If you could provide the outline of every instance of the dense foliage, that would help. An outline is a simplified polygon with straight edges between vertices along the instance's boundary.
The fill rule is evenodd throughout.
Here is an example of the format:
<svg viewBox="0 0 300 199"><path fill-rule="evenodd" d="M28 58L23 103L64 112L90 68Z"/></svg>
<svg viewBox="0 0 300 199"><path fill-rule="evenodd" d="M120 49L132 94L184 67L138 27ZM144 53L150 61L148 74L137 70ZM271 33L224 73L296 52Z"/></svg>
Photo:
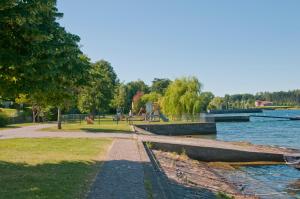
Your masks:
<svg viewBox="0 0 300 199"><path fill-rule="evenodd" d="M107 112L111 103L112 98L113 98L117 83L117 76L113 68L110 63L104 60L101 60L92 65L89 72L88 81L85 86L81 88L78 99L78 107L81 112L85 112L90 113L94 115L98 112Z"/></svg>
<svg viewBox="0 0 300 199"><path fill-rule="evenodd" d="M0 113L0 127L3 127L8 124L8 116L5 114L1 112Z"/></svg>
<svg viewBox="0 0 300 199"><path fill-rule="evenodd" d="M56 0L47 0L43 1L33 0L22 1L12 0L3 0L0 5L0 85L0 97L8 99L13 99L21 94L27 95L31 102L39 105L44 104L56 106L60 110L71 102L77 87L86 80L85 75L89 68L88 60L82 55L78 45L80 38L76 35L67 32L57 21L58 18L62 17L62 13L58 12L56 6Z"/></svg>
<svg viewBox="0 0 300 199"><path fill-rule="evenodd" d="M249 108L251 108L255 106L255 101L258 100L262 100L269 101L273 102L273 105L278 106L300 106L300 90L293 90L291 91L269 92L261 92L254 95L252 94L244 94L226 95L222 98L222 102L221 103L219 99L219 103L218 108L225 109Z"/></svg>
<svg viewBox="0 0 300 199"><path fill-rule="evenodd" d="M172 80L160 78L154 78L154 80L152 82L151 89L150 87L151 91L151 92L155 92L161 94L162 96L165 92L168 86L170 85L171 81Z"/></svg>
<svg viewBox="0 0 300 199"><path fill-rule="evenodd" d="M193 115L199 113L201 109L201 101L200 96L201 84L196 77L184 77L183 78L177 79L173 82L171 83L167 89L162 101L162 109L165 114L170 115L177 115L188 114Z"/></svg>

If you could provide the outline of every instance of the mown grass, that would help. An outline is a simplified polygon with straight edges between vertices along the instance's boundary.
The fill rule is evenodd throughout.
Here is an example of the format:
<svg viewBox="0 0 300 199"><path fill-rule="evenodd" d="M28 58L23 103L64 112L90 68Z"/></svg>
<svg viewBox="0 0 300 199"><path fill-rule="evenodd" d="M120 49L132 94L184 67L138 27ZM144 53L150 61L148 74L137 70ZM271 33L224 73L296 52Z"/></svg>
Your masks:
<svg viewBox="0 0 300 199"><path fill-rule="evenodd" d="M0 127L0 130L4 130L16 128L21 128L22 127L36 125L41 123L20 123L18 124L11 124L4 127Z"/></svg>
<svg viewBox="0 0 300 199"><path fill-rule="evenodd" d="M87 124L87 122L83 120L83 121L76 120L72 121L69 123L62 123L62 129L58 129L57 126L54 126L46 128L41 129L41 131L64 132L73 132L77 131L94 132L94 133L101 132L111 133L112 132L124 133L128 133L132 131L130 124L125 121L121 121L117 122L112 120L112 118L101 118L101 120L97 119L95 120L93 124Z"/></svg>
<svg viewBox="0 0 300 199"><path fill-rule="evenodd" d="M107 118L102 118L99 120L98 118L94 120L93 124L87 124L87 122L83 120L72 120L68 122L63 123L62 125L62 129L57 129L57 127L55 126L42 129L40 130L44 131L48 131L57 132L61 131L70 132L75 131L96 132L104 132L108 133L112 132L127 133L132 131L131 125L140 124L151 124L155 125L155 124L159 125L168 124L180 124L193 123L197 123L197 122L175 121L166 122L160 121L155 122L141 121L134 121L128 122L124 120L118 122L114 121L111 117L105 117Z"/></svg>
<svg viewBox="0 0 300 199"><path fill-rule="evenodd" d="M51 199L60 198L68 199L79 198L84 198L92 181L101 165L101 160L104 156L108 148L111 143L111 139L82 139L46 138L41 139L16 139L0 140L0 198L18 199L39 198L47 198Z"/></svg>
<svg viewBox="0 0 300 199"><path fill-rule="evenodd" d="M98 132L103 132L110 133L114 132L121 133L127 133L131 132L131 128L129 124L125 123L113 124L99 124L73 123L62 124L62 129L57 129L57 127L55 126L41 129L41 131L61 132L74 132L78 131L91 132L97 133Z"/></svg>

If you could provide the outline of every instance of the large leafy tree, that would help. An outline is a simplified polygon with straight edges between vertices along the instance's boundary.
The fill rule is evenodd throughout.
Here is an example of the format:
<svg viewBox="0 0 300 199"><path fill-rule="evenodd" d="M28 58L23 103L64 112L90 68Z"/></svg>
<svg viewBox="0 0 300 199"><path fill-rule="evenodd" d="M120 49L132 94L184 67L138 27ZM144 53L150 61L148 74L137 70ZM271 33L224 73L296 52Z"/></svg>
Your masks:
<svg viewBox="0 0 300 199"><path fill-rule="evenodd" d="M145 94L149 93L150 90L147 84L145 84L145 82L141 80L136 80L138 81L132 81L126 84L127 96L126 101L125 112L128 112L131 108L133 97L139 92L141 92Z"/></svg>
<svg viewBox="0 0 300 199"><path fill-rule="evenodd" d="M164 113L170 116L175 115L179 116L185 114L194 115L200 112L201 108L201 100L200 98L201 84L197 78L195 77L182 77L184 78L177 79L171 83L167 89L162 101L162 108Z"/></svg>
<svg viewBox="0 0 300 199"><path fill-rule="evenodd" d="M212 101L209 103L208 108L210 110L219 110L223 109L224 105L224 99L221 97L214 97Z"/></svg>
<svg viewBox="0 0 300 199"><path fill-rule="evenodd" d="M171 82L171 80L162 78L154 78L154 80L152 82L151 89L150 87L151 91L151 92L155 92L161 94L162 96L165 92L167 88Z"/></svg>
<svg viewBox="0 0 300 199"><path fill-rule="evenodd" d="M57 11L56 4L56 0L26 0L22 1L16 0L5 0L0 2L0 85L0 96L12 99L20 94L29 95L31 99L39 104L44 104L55 105L58 109L58 126L61 127L60 116L61 110L65 105L70 103L72 97L78 86L84 83L86 71L88 70L89 66L87 59L83 56L78 46L80 38L77 36L66 32L64 28L60 26L57 19L63 15Z"/></svg>
<svg viewBox="0 0 300 199"><path fill-rule="evenodd" d="M94 115L100 111L104 112L109 110L112 100L114 96L114 92L118 83L117 76L110 63L104 60L101 60L93 64L89 72L89 77L87 86L83 87L80 92L78 104L79 108L82 112L88 112Z"/></svg>
<svg viewBox="0 0 300 199"><path fill-rule="evenodd" d="M213 100L214 96L213 93L209 92L202 92L200 95L201 104L201 108L200 108L203 112L207 111L209 103Z"/></svg>
<svg viewBox="0 0 300 199"><path fill-rule="evenodd" d="M128 95L126 86L122 83L121 83L119 84L118 84L115 90L114 98L113 99L111 105L112 107L117 109L118 108L124 109L126 105L127 99L128 98L127 95Z"/></svg>
<svg viewBox="0 0 300 199"><path fill-rule="evenodd" d="M53 61L51 56L61 50L60 46L52 46L57 44L57 41L54 45L53 41L56 40L55 36L62 31L61 28L56 21L57 18L62 17L62 14L57 12L55 0L47 0L43 1L33 0L22 1L16 0L5 0L0 2L0 84L2 85L0 89L0 95L4 97L12 97L21 92L29 92L37 87L43 87L43 80L48 79L53 65L51 62ZM52 48L48 46L51 44Z"/></svg>

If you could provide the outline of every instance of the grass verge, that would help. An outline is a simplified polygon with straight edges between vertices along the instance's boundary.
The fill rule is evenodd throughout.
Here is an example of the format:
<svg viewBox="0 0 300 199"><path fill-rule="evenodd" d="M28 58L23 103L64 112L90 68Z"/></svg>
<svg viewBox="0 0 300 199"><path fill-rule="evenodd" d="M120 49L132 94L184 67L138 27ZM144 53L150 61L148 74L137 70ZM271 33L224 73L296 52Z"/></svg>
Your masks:
<svg viewBox="0 0 300 199"><path fill-rule="evenodd" d="M82 139L46 138L41 139L14 139L0 140L0 198L20 199L31 198L63 198L67 199L80 198L84 198L88 190L90 185L101 165L101 160L106 153L107 149L111 143L111 139Z"/></svg>
<svg viewBox="0 0 300 199"><path fill-rule="evenodd" d="M21 128L22 127L36 125L41 123L20 123L18 124L10 124L4 127L0 127L0 130L5 130L17 128Z"/></svg>
<svg viewBox="0 0 300 199"><path fill-rule="evenodd" d="M98 123L93 124L79 123L70 123L64 124L62 125L62 129L57 129L57 127L55 126L47 128L41 129L43 131L50 131L55 132L64 131L68 132L76 131L95 132L101 132L112 133L110 132L126 133L131 132L131 128L130 125L125 122L120 123L118 124L110 124L104 123L96 124Z"/></svg>

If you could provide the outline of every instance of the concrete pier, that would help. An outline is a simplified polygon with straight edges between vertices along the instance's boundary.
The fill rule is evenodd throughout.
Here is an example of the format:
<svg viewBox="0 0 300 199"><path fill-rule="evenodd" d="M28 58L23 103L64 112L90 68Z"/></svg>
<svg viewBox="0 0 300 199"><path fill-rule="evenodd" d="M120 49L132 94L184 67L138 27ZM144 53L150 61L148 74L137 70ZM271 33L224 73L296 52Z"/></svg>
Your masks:
<svg viewBox="0 0 300 199"><path fill-rule="evenodd" d="M207 115L203 118L208 121L221 122L248 122L250 121L250 117L249 116L233 115Z"/></svg>
<svg viewBox="0 0 300 199"><path fill-rule="evenodd" d="M211 114L226 114L241 113L262 113L263 111L262 109L258 108L254 108L250 109L236 109L220 110L212 110L208 112Z"/></svg>
<svg viewBox="0 0 300 199"><path fill-rule="evenodd" d="M134 125L134 127L137 132L149 134L166 135L176 136L185 135L201 135L216 134L217 130L216 129L216 124L214 123L178 123L176 124L138 124Z"/></svg>
<svg viewBox="0 0 300 199"><path fill-rule="evenodd" d="M266 146L255 145L242 143L237 143L220 141L195 138L180 138L161 136L142 136L141 138L143 142L151 143L151 148L166 151L180 153L184 152L188 156L193 159L210 162L256 162L260 161L273 162L284 162L284 155L290 154L296 151L289 149L284 149Z"/></svg>

